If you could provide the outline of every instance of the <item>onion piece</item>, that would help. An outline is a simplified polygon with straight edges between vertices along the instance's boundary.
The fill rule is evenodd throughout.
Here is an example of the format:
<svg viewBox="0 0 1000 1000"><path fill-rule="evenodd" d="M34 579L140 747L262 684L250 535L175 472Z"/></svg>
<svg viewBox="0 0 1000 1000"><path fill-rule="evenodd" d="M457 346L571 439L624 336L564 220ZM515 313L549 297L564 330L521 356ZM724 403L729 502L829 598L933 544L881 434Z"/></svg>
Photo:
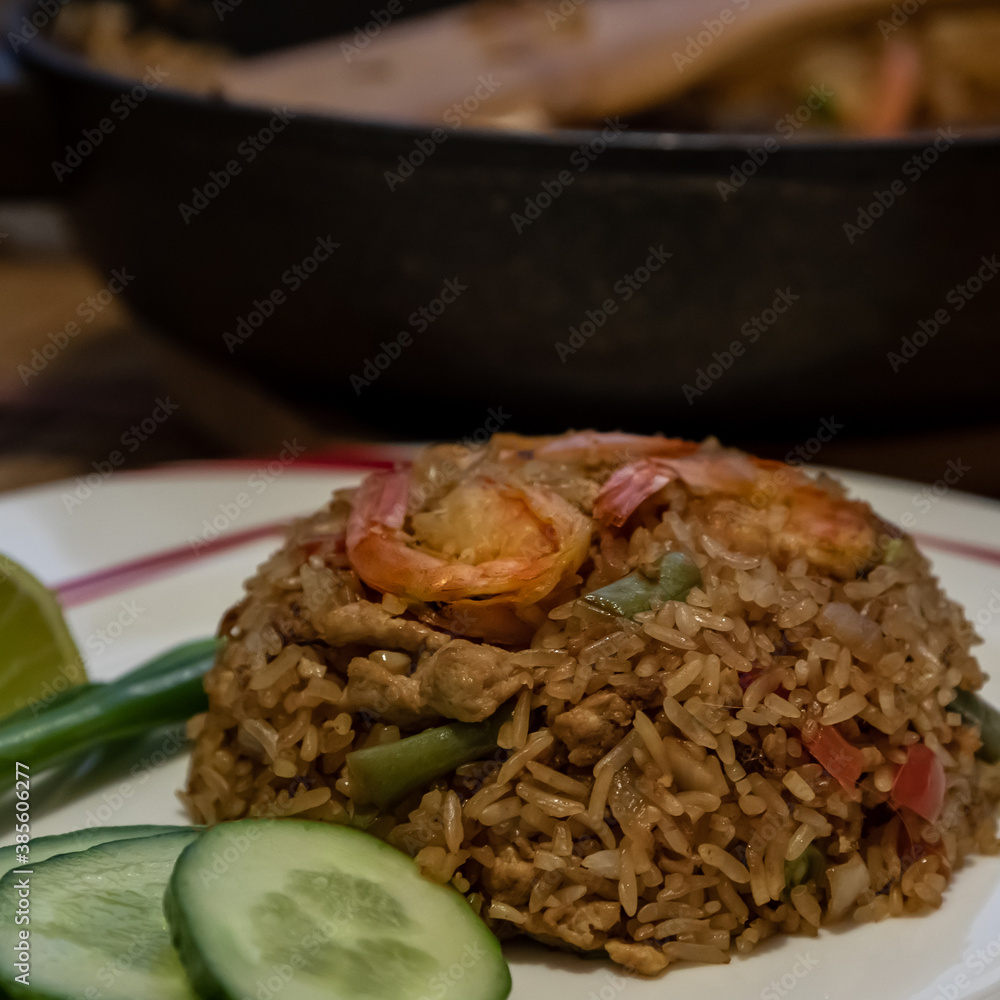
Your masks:
<svg viewBox="0 0 1000 1000"><path fill-rule="evenodd" d="M828 911L830 922L840 919L869 887L870 879L868 870L859 853L854 853L846 863L826 867L826 875L830 886L831 896Z"/></svg>
<svg viewBox="0 0 1000 1000"><path fill-rule="evenodd" d="M873 664L880 658L884 650L884 645L882 629L877 623L862 615L848 604L840 602L831 602L824 606L815 620L819 629L847 647L856 658L868 664Z"/></svg>

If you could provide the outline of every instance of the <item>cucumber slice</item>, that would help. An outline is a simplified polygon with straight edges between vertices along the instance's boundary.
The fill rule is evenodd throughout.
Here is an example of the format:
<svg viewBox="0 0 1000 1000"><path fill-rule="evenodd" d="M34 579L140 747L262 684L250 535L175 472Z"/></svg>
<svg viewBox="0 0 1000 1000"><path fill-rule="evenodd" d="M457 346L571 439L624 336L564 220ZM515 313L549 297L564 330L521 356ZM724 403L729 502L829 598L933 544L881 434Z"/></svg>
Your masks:
<svg viewBox="0 0 1000 1000"><path fill-rule="evenodd" d="M408 1000L445 996L463 1000L504 1000L512 982L498 942L457 891L426 880L409 857L370 835L348 827L291 819L250 819L217 825L184 850L176 865L164 903L179 955L199 995L207 1000L280 996L281 1000Z"/></svg>
<svg viewBox="0 0 1000 1000"><path fill-rule="evenodd" d="M0 879L0 984L10 997L37 1000L76 1000L81 997L112 1000L196 1000L172 945L160 902L178 854L200 835L193 829L99 845L80 852L57 855L30 867L31 875L19 875L15 869ZM27 915L30 923L17 923L19 916ZM21 932L28 932L26 949Z"/></svg>
<svg viewBox="0 0 1000 1000"><path fill-rule="evenodd" d="M142 838L166 833L190 830L189 826L131 825L108 827L90 827L68 833L35 838L29 841L26 865L30 868L56 855L82 851L98 845L126 839ZM0 848L0 878L11 869L24 866L15 844Z"/></svg>

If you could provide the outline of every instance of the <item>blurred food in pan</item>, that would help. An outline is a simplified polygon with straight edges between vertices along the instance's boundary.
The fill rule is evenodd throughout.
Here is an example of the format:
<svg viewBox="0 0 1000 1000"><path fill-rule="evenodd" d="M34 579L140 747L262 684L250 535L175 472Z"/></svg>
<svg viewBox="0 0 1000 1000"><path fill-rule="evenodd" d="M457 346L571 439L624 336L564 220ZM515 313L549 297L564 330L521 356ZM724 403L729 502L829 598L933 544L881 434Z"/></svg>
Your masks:
<svg viewBox="0 0 1000 1000"><path fill-rule="evenodd" d="M391 4L349 33L250 56L238 56L217 44L173 37L147 12L115 0L75 4L57 20L57 38L103 70L140 77L160 61L169 68L168 85L258 106L280 103L308 111L435 125L456 114L472 125L526 129L600 126L607 115L624 115L632 127L655 131L799 134L816 131L868 136L893 135L909 129L986 125L1000 120L1000 11L995 4L909 1L886 9L855 0L733 1L726 6L644 0L588 0L587 4L485 0L398 19Z"/></svg>

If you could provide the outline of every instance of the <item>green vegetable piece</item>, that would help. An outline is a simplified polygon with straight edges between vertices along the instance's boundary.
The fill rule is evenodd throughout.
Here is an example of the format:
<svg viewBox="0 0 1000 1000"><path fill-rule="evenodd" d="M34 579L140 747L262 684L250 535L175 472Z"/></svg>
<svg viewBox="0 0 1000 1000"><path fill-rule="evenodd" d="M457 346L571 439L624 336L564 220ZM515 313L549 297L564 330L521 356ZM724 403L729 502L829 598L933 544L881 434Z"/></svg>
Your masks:
<svg viewBox="0 0 1000 1000"><path fill-rule="evenodd" d="M670 552L660 561L659 580L653 580L637 570L585 596L586 601L610 613L632 619L639 613L649 610L654 599L664 602L671 600L685 600L691 588L701 582L700 571L683 552Z"/></svg>
<svg viewBox="0 0 1000 1000"><path fill-rule="evenodd" d="M784 862L784 869L786 889L790 889L794 887L819 878L822 874L824 869L824 861L822 855L814 845L810 844L799 856L792 860Z"/></svg>
<svg viewBox="0 0 1000 1000"><path fill-rule="evenodd" d="M1000 712L974 692L958 688L954 701L948 706L950 711L958 711L968 724L978 726L982 745L976 752L976 756L988 763L993 764L1000 762Z"/></svg>
<svg viewBox="0 0 1000 1000"><path fill-rule="evenodd" d="M1 717L87 680L82 660L64 619L57 598L28 571L8 557L0 555L0 707Z"/></svg>
<svg viewBox="0 0 1000 1000"><path fill-rule="evenodd" d="M906 538L891 538L886 543L883 551L882 562L886 565L895 565L903 561L912 550L912 546Z"/></svg>
<svg viewBox="0 0 1000 1000"><path fill-rule="evenodd" d="M661 562L658 595L664 601L674 600L685 601L691 589L701 583L700 569L682 552L671 552L664 556Z"/></svg>
<svg viewBox="0 0 1000 1000"><path fill-rule="evenodd" d="M341 825L293 819L246 819L214 826L180 854L164 898L164 910L181 960L198 995L215 1000L274 997L282 1000L406 1000L436 995L465 1000L505 1000L512 980L498 941L457 891L424 878L410 857L370 835Z"/></svg>
<svg viewBox="0 0 1000 1000"><path fill-rule="evenodd" d="M58 700L36 716L29 710L7 720L0 720L0 789L13 783L15 761L27 762L35 774L104 743L140 734L158 726L183 721L208 707L203 685L203 675L213 663L219 644L217 639L188 643L165 654L111 683L94 685L80 694Z"/></svg>
<svg viewBox="0 0 1000 1000"><path fill-rule="evenodd" d="M23 876L15 869L0 879L0 983L11 997L27 1000L73 1000L90 995L112 1000L197 1000L170 940L163 914L162 899L178 854L200 835L192 828L133 839L122 839L70 853L59 854L30 865L31 875ZM27 948L16 948L23 925L15 924L24 880L30 890L30 935ZM27 978L18 966L23 962L29 967Z"/></svg>
<svg viewBox="0 0 1000 1000"><path fill-rule="evenodd" d="M609 613L633 619L637 614L650 609L651 601L657 590L657 583L638 571L633 572L585 596L586 601Z"/></svg>
<svg viewBox="0 0 1000 1000"><path fill-rule="evenodd" d="M346 758L351 785L352 798L357 802L372 803L383 809L390 807L412 792L427 786L430 782L451 772L461 765L478 760L495 750L500 727L510 716L509 710L501 709L489 719L479 723L455 722L406 737L396 742L363 748L349 753Z"/></svg>

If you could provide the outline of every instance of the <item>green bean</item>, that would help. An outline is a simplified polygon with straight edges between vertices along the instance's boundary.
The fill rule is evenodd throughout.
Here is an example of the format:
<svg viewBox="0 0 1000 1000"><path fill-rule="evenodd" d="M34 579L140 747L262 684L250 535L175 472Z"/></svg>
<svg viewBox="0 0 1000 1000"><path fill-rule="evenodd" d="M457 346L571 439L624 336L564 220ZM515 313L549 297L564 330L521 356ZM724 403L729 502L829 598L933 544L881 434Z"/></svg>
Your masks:
<svg viewBox="0 0 1000 1000"><path fill-rule="evenodd" d="M979 727L981 744L975 755L988 763L994 764L1000 761L1000 712L974 692L958 689L955 698L948 707L951 711L958 711L967 723Z"/></svg>
<svg viewBox="0 0 1000 1000"><path fill-rule="evenodd" d="M692 588L701 583L701 575L699 569L683 552L670 552L661 559L658 589L658 596L664 601L675 600L684 601Z"/></svg>
<svg viewBox="0 0 1000 1000"><path fill-rule="evenodd" d="M657 583L637 571L633 572L585 596L587 602L613 614L633 619L639 613L650 609L652 599L657 589Z"/></svg>
<svg viewBox="0 0 1000 1000"><path fill-rule="evenodd" d="M814 845L810 844L805 849L798 857L784 863L784 869L786 888L790 889L798 885L803 884L812 879L817 879L823 873L824 863L822 855Z"/></svg>
<svg viewBox="0 0 1000 1000"><path fill-rule="evenodd" d="M395 742L372 746L351 752L346 757L352 800L362 803L373 803L383 809L391 807L412 792L424 787L437 778L454 771L457 767L480 759L497 749L497 739L500 727L510 716L510 710L502 708L489 719L479 723L455 722L405 737Z"/></svg>
<svg viewBox="0 0 1000 1000"><path fill-rule="evenodd" d="M637 570L585 596L584 600L610 613L630 618L649 610L654 599L664 602L671 600L685 600L691 588L701 582L700 571L683 552L671 552L664 556L660 563L658 579L654 580Z"/></svg>

